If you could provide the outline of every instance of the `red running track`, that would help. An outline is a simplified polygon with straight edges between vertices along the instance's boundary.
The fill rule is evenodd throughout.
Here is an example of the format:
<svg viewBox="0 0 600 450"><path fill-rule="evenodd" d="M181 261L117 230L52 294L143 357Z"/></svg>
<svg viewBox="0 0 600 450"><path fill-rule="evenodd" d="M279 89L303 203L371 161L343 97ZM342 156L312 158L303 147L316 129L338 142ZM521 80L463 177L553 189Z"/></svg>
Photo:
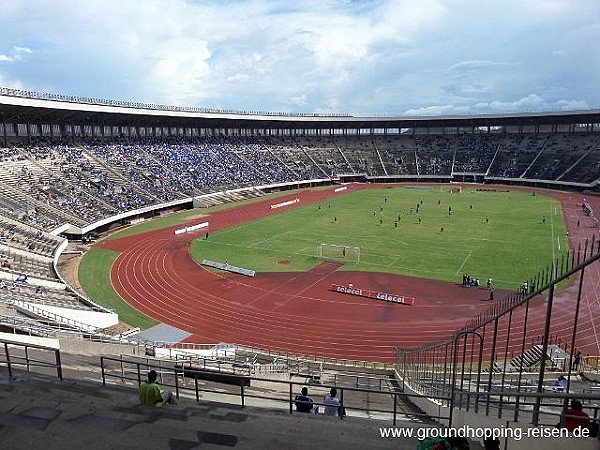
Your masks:
<svg viewBox="0 0 600 450"><path fill-rule="evenodd" d="M111 279L117 293L133 307L160 321L191 333L186 342L205 343L229 342L253 347L306 355L366 361L394 362L395 346L416 347L448 336L457 328L464 326L467 318L475 315L487 307L488 292L484 289L465 289L451 283L387 274L336 271L339 265L327 261L308 272L259 274L254 278L228 273L213 273L197 265L189 256L189 245L199 234L174 235L174 227L112 241L101 242L97 246L122 252L111 269ZM272 214L270 200L210 214L211 232ZM332 284L345 285L349 283L371 289L417 297L416 306L400 305L332 292L327 289ZM596 286L596 290L586 298L585 310L591 310L580 320L587 337L582 340L588 352L598 347L600 325L591 312L598 309L600 288ZM333 187L323 190L295 192L279 201L301 198L298 207L337 196ZM565 214L569 221L589 219L574 208L567 208ZM542 301L531 310L540 319L533 324L541 329ZM573 203L575 194L554 193L565 203ZM366 188L361 185L350 185L349 190ZM563 313L559 323L567 323ZM506 292L496 291L497 299ZM579 239L573 233L571 239Z"/></svg>

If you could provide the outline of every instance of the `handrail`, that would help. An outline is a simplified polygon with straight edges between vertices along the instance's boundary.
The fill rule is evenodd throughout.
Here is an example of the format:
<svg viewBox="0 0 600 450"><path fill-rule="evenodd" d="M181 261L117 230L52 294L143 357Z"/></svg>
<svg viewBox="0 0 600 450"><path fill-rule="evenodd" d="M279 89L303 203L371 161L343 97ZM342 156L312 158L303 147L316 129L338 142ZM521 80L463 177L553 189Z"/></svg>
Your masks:
<svg viewBox="0 0 600 450"><path fill-rule="evenodd" d="M11 339L0 339L0 344L3 344L5 361L3 363L7 365L9 376L13 377L13 366L25 366L28 373L30 372L32 367L56 368L58 378L62 381L63 377L61 360L60 355L60 350L51 346L24 342ZM39 359L32 358L29 354L29 349L33 349L52 352L54 353L54 363ZM13 347L22 348L24 356L10 351ZM3 361L0 361L0 365L2 365Z"/></svg>
<svg viewBox="0 0 600 450"><path fill-rule="evenodd" d="M261 399L286 404L290 414L294 412L295 396L306 383L225 373L219 373L220 378L227 381L210 381L220 386L216 388L200 387L198 382L205 371L196 371L177 366L175 361L147 360L143 362L115 357L101 356L100 360L103 386L110 379L141 383L144 372L152 369L158 371L162 386L174 389L177 399L184 392L190 392L199 401L201 392L231 397L235 395L239 397L240 406L244 408L247 398ZM393 424L396 425L399 416L398 405L403 399L409 399L413 397L423 397L420 395L397 391L393 389L371 389L321 384L312 388L327 391L334 386L338 391L342 406L348 411L350 402L344 400L344 393L348 397L355 393L374 395L379 395L391 398L393 403L389 409L380 409L355 405L350 406L352 411L371 412L392 415ZM273 390L268 390L266 394L248 392L247 384L243 380L251 382L271 383L278 387L283 387L277 390L283 394L279 397L273 395ZM448 420L448 416L431 416L427 414L411 411L410 416ZM239 386L239 393L233 393L223 386ZM112 371L109 367L111 362L118 363L118 368ZM448 400L442 396L431 396L440 400ZM315 405L324 406L323 402L314 402Z"/></svg>
<svg viewBox="0 0 600 450"><path fill-rule="evenodd" d="M81 331L92 332L96 331L98 328L77 320L72 319L46 310L38 307L31 303L25 302L26 301L11 299L14 305L38 315L55 321L55 322L75 328Z"/></svg>
<svg viewBox="0 0 600 450"><path fill-rule="evenodd" d="M294 395L307 383L249 376L220 373L221 382L212 380L213 387L200 387L199 382L204 371L194 371L158 360L133 361L121 358L102 356L101 360L102 380L104 386L112 379L140 384L146 371L153 369L158 371L162 387L174 389L177 399L183 393L187 392L199 402L202 393L209 393L225 397L237 396L242 408L246 406L246 399L254 398L285 404L291 415L294 411ZM593 392L581 394L567 393L544 393L523 391L479 392L477 396L470 393L457 390L454 395L456 408L468 410L487 404L494 408L513 408L516 417L530 415L535 402L539 400L543 407L543 421L538 421L536 425L553 426L564 411L569 399L576 398L585 401L585 408L592 411L592 417L598 419L600 412L600 406L593 402L600 402L600 395ZM412 401L416 399L435 400L440 406L438 416L432 416L421 412L408 413L412 416L427 418L450 422L452 408L447 407L453 402L450 396L431 393L412 393L397 391L393 389L369 389L326 384L312 387L324 391L334 387L338 390L342 404L346 411L379 413L390 414L395 426L399 417L398 404L403 400ZM344 401L344 396L348 399L353 393L389 396L393 402L390 409L365 407L353 404L349 407L350 401ZM268 394L249 392L252 382L271 383L276 388L268 390ZM118 369L110 369L110 363L118 363ZM322 407L322 401L313 403ZM277 396L273 393L278 391L281 395Z"/></svg>

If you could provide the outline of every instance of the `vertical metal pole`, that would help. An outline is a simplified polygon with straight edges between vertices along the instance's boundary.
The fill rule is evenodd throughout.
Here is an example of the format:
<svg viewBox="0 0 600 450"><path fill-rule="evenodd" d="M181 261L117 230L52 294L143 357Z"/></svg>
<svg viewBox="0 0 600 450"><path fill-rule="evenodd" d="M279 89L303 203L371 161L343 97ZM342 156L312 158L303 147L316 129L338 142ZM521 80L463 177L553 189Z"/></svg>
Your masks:
<svg viewBox="0 0 600 450"><path fill-rule="evenodd" d="M530 301L528 300L525 305L525 312L523 326L523 336L521 344L521 349L520 351L521 357L519 361L519 370L517 388L517 392L521 392L521 387L523 368L523 355L525 351L526 340L527 328L528 314ZM512 419L516 422L518 421L519 407L520 396L516 396L514 419Z"/></svg>
<svg viewBox="0 0 600 450"><path fill-rule="evenodd" d="M469 374L470 374L469 378L471 381L471 378L473 373L473 369L474 349L474 344L475 337L474 333L471 337L470 355L469 360ZM470 404L470 400L469 399L469 403L467 408L469 408ZM469 388L469 393L471 390L471 388ZM475 405L475 411L477 407ZM477 392L477 388L476 386L476 390Z"/></svg>
<svg viewBox="0 0 600 450"><path fill-rule="evenodd" d="M455 384L456 378L456 369L457 359L456 342L460 335L460 332L455 338L453 343L452 352L452 378L450 386L450 394L449 415L449 419L448 428L452 427L454 403Z"/></svg>
<svg viewBox="0 0 600 450"><path fill-rule="evenodd" d="M7 364L9 375L12 379L12 369L11 365L10 354L8 349L8 345L6 342L4 345L5 349L5 353L7 362Z"/></svg>
<svg viewBox="0 0 600 450"><path fill-rule="evenodd" d="M441 374L440 351L440 347L436 345L433 349L433 365L432 369L434 381L434 385L435 395L438 396L440 395L440 387L441 379L440 381Z"/></svg>
<svg viewBox="0 0 600 450"><path fill-rule="evenodd" d="M104 356L101 356L100 359L101 364L101 368L102 382L103 386L106 386L105 370L104 361Z"/></svg>
<svg viewBox="0 0 600 450"><path fill-rule="evenodd" d="M489 415L491 392L492 379L494 370L495 362L495 356L498 327L499 318L497 316L494 322L494 328L492 341L492 345L490 367L488 379L488 393L486 401L486 416Z"/></svg>
<svg viewBox="0 0 600 450"><path fill-rule="evenodd" d="M26 345L25 344L24 349L26 365L26 370L29 374L30 368L30 364L29 357L28 346Z"/></svg>
<svg viewBox="0 0 600 450"><path fill-rule="evenodd" d="M450 380L450 375L448 372L448 346L451 344L446 344L444 348L444 353L445 351L444 358L443 380L444 389L444 393L443 391L444 396L447 396L448 385Z"/></svg>
<svg viewBox="0 0 600 450"><path fill-rule="evenodd" d="M467 344L468 340L468 336L466 333L464 336L464 342L462 346L462 355L461 370L460 393L460 403L459 408L462 408L463 395L464 389L465 374L466 352ZM466 399L467 403L466 408L468 411L470 398L467 391Z"/></svg>
<svg viewBox="0 0 600 450"><path fill-rule="evenodd" d="M569 364L566 391L569 392L572 370L573 357L573 353L575 350L575 343L577 331L580 306L582 290L583 282L585 271L585 267L583 267L580 272L580 278L579 282L577 300L576 304L574 321L573 325L573 329L571 341L571 348L569 360Z"/></svg>
<svg viewBox="0 0 600 450"><path fill-rule="evenodd" d="M546 318L544 330L540 368L538 380L537 392L540 393L543 391L543 383L545 375L545 367L547 359L548 342L550 333L551 318L554 292L554 282L549 287L548 301L546 314ZM539 421L539 411L541 403L541 397L536 397L532 420L533 425L537 426Z"/></svg>
<svg viewBox="0 0 600 450"><path fill-rule="evenodd" d="M55 350L55 360L57 368L57 374L59 378L61 381L63 380L62 367L61 363L60 352L59 350Z"/></svg>
<svg viewBox="0 0 600 450"><path fill-rule="evenodd" d="M483 357L484 345L483 337L478 333L474 333L479 339L479 346L478 363L476 392L475 413L478 413L479 409L479 397L481 377L481 373L483 361Z"/></svg>
<svg viewBox="0 0 600 450"><path fill-rule="evenodd" d="M504 391L504 386L506 374L506 365L508 354L509 343L511 334L511 330L513 310L512 308L509 312L508 326L507 329L506 342L504 356L504 362L501 381L502 391ZM502 418L503 396L501 395L499 399L498 418Z"/></svg>
<svg viewBox="0 0 600 450"><path fill-rule="evenodd" d="M407 356L406 352L403 352L403 357L402 355L403 363L403 378L402 389L404 392L404 384L405 384L407 379L406 376L406 362Z"/></svg>

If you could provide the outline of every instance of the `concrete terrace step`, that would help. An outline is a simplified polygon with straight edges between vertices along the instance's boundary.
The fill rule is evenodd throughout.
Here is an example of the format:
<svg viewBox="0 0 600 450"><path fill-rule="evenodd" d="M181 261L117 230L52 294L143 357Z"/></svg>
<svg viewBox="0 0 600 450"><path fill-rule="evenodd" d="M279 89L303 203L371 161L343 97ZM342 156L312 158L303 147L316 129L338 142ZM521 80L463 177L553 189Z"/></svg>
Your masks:
<svg viewBox="0 0 600 450"><path fill-rule="evenodd" d="M137 390L115 386L104 387L99 383L69 380L63 382L40 375L19 374L11 380L5 372L0 377L0 448L20 450L43 448L47 450L71 448L100 449L173 449L177 450L230 448L247 449L312 449L316 447L334 449L414 449L417 443L416 439L401 438L387 439L380 438L379 427L389 427L391 423L372 419L350 418L343 421L336 418L300 414L254 407L241 407L234 405L203 401L199 403L187 398L180 399L179 405L168 405L163 408L151 408L137 405ZM414 426L408 422L398 426Z"/></svg>

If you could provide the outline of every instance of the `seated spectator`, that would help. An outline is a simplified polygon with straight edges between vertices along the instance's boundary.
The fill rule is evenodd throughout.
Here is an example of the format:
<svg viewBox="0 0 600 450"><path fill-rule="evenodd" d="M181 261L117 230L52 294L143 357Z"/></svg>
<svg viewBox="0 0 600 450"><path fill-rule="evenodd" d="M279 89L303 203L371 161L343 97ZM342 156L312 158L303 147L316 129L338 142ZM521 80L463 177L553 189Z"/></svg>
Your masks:
<svg viewBox="0 0 600 450"><path fill-rule="evenodd" d="M301 389L301 394L296 396L295 399L296 410L299 412L316 414L318 410L318 406L314 404L314 400L308 396L308 390L306 386Z"/></svg>
<svg viewBox="0 0 600 450"><path fill-rule="evenodd" d="M566 388L566 378L562 375L561 374L555 382L554 386L554 390L558 392L564 392Z"/></svg>
<svg viewBox="0 0 600 450"><path fill-rule="evenodd" d="M590 420L589 415L582 410L582 405L580 401L576 399L572 399L569 407L561 416L561 421L559 425L563 426L570 432L579 427L583 429L589 429L590 425Z"/></svg>
<svg viewBox="0 0 600 450"><path fill-rule="evenodd" d="M330 416L343 417L343 408L340 399L336 398L337 392L336 388L331 388L330 393L324 397L324 404L325 406L324 411L324 415Z"/></svg>
<svg viewBox="0 0 600 450"><path fill-rule="evenodd" d="M22 273L20 273L15 280L17 282L27 282L28 276L26 274Z"/></svg>
<svg viewBox="0 0 600 450"><path fill-rule="evenodd" d="M139 397L141 405L147 405L157 407L161 407L165 404L177 404L176 400L170 391L165 391L161 392L160 387L156 382L157 376L157 371L151 370L148 374L148 381L140 383L139 392Z"/></svg>

